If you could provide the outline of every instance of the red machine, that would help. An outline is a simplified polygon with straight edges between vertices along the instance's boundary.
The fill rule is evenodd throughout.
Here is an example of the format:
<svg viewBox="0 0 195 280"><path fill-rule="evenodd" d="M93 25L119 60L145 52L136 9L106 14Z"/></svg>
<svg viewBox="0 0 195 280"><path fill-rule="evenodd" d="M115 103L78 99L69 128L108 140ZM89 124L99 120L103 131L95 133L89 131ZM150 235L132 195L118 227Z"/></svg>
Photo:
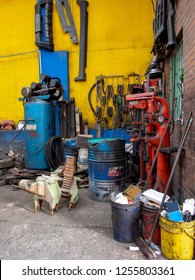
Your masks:
<svg viewBox="0 0 195 280"><path fill-rule="evenodd" d="M144 80L142 85L144 92L156 92L158 96L162 96L163 92L164 83L163 80L163 74L161 69L157 66L156 67L151 69L146 76L146 80L145 81Z"/></svg>
<svg viewBox="0 0 195 280"><path fill-rule="evenodd" d="M147 92L147 86L149 87L149 91L153 91L158 92L158 95L162 95L162 78L153 78L155 79L150 79L148 83L146 79L143 83L143 88L144 92ZM149 83L149 85L146 84Z"/></svg>
<svg viewBox="0 0 195 280"><path fill-rule="evenodd" d="M145 93L132 94L126 95L126 99L128 108L134 116L134 120L132 124L132 135L131 142L139 142L140 160L140 182L144 182L146 179L151 167L155 154L161 139L164 135L164 138L161 144L161 148L170 147L170 132L169 128L165 131L169 117L169 106L167 102L164 98L157 96L155 92L143 92ZM162 152L163 149L158 152L156 165L154 170L152 174L149 178L146 188L153 188L161 192L164 192L170 173L170 156L168 153ZM171 194L171 189L170 189L168 194Z"/></svg>

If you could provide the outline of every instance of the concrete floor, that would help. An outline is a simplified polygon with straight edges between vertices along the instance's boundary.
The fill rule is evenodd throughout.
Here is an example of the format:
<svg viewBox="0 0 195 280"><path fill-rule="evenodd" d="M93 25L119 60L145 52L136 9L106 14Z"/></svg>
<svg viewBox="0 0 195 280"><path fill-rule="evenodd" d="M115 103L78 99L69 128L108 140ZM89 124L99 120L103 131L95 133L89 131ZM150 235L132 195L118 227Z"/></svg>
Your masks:
<svg viewBox="0 0 195 280"><path fill-rule="evenodd" d="M60 198L59 211L51 217L47 202L43 202L43 209L36 214L33 211L33 195L22 190L18 190L11 185L0 186L0 259L3 260L80 260L143 260L147 259L140 250L136 251L129 250L129 245L134 245L116 241L113 237L113 231L111 217L111 206L109 202L105 203L93 201L88 197L88 188L79 189L79 200L75 208L70 210L68 208L68 200L64 198ZM165 259L162 254L155 259Z"/></svg>

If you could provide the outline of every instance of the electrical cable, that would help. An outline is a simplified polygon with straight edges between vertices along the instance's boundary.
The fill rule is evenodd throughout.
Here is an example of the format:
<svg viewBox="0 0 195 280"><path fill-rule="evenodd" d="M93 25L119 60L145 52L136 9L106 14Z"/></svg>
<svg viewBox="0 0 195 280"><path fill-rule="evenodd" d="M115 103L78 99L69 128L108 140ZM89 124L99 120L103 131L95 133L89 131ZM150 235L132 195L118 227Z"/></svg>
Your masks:
<svg viewBox="0 0 195 280"><path fill-rule="evenodd" d="M45 154L46 152L46 158L50 169L54 169L58 167L63 164L63 142L61 138L56 136L52 136L38 151L34 152L30 152L26 150L24 151L27 153L32 154L36 154L40 152L45 146L46 148ZM11 141L2 148L0 149L0 153L4 151L18 136L27 124L29 121L33 121L31 120L26 120L25 123L14 137L13 137Z"/></svg>
<svg viewBox="0 0 195 280"><path fill-rule="evenodd" d="M12 54L2 55L1 54L0 59L2 58L5 58L19 56L31 54L38 53L38 52L36 49L35 51L31 51L18 53Z"/></svg>
<svg viewBox="0 0 195 280"><path fill-rule="evenodd" d="M96 113L95 109L94 109L92 104L91 101L91 95L93 91L94 87L95 88L97 84L97 82L93 84L90 89L88 95L88 99L89 105L95 117L96 117Z"/></svg>
<svg viewBox="0 0 195 280"><path fill-rule="evenodd" d="M45 150L46 158L47 162L50 169L55 169L61 165L63 164L63 143L62 138L57 136L53 136L47 141L46 146L46 152Z"/></svg>
<svg viewBox="0 0 195 280"><path fill-rule="evenodd" d="M24 148L25 153L32 154L36 154L40 152L42 150L43 150L47 143L43 144L41 148L35 152L30 152L25 149Z"/></svg>
<svg viewBox="0 0 195 280"><path fill-rule="evenodd" d="M76 131L73 126L72 126L70 122L67 118L68 117L65 117L62 111L62 109L59 110L63 118L68 124L72 130L72 132L76 132Z"/></svg>
<svg viewBox="0 0 195 280"><path fill-rule="evenodd" d="M174 72L173 79L173 91L172 102L171 106L172 114L172 128L170 130L170 137L173 133L175 128L175 116L176 102L175 87L175 63L173 63L173 74Z"/></svg>
<svg viewBox="0 0 195 280"><path fill-rule="evenodd" d="M13 138L7 145L0 149L0 153L3 151L16 139L23 129L27 124L29 121L31 121L31 120L27 120L20 130L18 132Z"/></svg>
<svg viewBox="0 0 195 280"><path fill-rule="evenodd" d="M29 120L25 121L25 123L18 132L7 145L0 149L0 153L6 149L18 136L27 124L29 121L33 121L32 120ZM40 152L46 145L46 142L40 149L35 152L30 152L24 149L24 147L22 147L22 149L25 153L32 154L36 154Z"/></svg>
<svg viewBox="0 0 195 280"><path fill-rule="evenodd" d="M154 1L152 0L151 1L153 9L154 14L155 12Z"/></svg>
<svg viewBox="0 0 195 280"><path fill-rule="evenodd" d="M40 152L42 150L43 150L46 145L46 143L42 145L40 149L35 152L33 152L27 151L23 146L22 148L25 153L32 154L36 154ZM15 136L12 140L12 141L9 142L6 146L6 147L10 145L13 140L20 134L23 129L27 124L30 120L31 121L33 120L31 119L27 120L26 122L22 127L19 132L21 132Z"/></svg>
<svg viewBox="0 0 195 280"><path fill-rule="evenodd" d="M91 109L96 119L97 116L96 111L93 106L91 100L91 95L95 87L97 87L100 82L102 85L102 89L105 96L106 94L104 87L104 78L102 74L99 79L92 85L88 93L88 102Z"/></svg>

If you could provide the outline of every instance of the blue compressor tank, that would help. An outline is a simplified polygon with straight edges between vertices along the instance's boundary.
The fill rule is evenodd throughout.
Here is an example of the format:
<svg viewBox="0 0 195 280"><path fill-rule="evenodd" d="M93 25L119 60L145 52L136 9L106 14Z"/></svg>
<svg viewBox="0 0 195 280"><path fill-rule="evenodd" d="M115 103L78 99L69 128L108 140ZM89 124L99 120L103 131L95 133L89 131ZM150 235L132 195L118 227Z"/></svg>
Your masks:
<svg viewBox="0 0 195 280"><path fill-rule="evenodd" d="M24 158L25 168L30 169L46 170L49 169L46 156L46 146L47 142L50 138L54 136L55 132L55 112L53 103L51 102L36 98L31 99L33 100L27 101L24 105L24 116L26 123L27 121L24 131L24 138L25 154Z"/></svg>

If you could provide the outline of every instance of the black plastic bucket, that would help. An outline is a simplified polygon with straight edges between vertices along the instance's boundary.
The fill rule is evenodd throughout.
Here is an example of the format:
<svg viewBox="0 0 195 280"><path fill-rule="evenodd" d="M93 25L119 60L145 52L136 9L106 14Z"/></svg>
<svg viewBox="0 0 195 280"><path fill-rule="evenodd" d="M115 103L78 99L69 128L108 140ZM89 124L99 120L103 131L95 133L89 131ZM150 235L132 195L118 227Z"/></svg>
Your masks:
<svg viewBox="0 0 195 280"><path fill-rule="evenodd" d="M140 236L140 225L139 220L140 206L140 202L139 200L131 203L132 204L121 204L114 202L116 195L116 193L111 193L110 197L110 201L112 214L113 234L113 238L117 241L121 242L128 243L134 242L136 238Z"/></svg>

